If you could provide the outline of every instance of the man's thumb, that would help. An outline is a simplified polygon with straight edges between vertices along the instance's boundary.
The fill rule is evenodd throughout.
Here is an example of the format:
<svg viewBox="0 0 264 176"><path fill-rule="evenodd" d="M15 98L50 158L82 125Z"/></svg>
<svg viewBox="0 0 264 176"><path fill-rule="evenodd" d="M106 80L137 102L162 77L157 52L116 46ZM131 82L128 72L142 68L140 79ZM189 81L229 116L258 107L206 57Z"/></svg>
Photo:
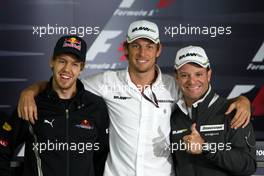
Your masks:
<svg viewBox="0 0 264 176"><path fill-rule="evenodd" d="M194 133L195 134L199 134L199 133L196 129L196 123L194 123L193 125L192 123L191 129L192 135Z"/></svg>

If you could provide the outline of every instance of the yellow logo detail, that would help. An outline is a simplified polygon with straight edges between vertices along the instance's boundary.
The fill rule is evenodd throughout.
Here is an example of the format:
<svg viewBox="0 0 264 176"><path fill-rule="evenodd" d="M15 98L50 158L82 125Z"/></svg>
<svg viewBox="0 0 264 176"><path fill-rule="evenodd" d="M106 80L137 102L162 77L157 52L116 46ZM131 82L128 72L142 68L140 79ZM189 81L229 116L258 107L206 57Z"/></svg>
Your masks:
<svg viewBox="0 0 264 176"><path fill-rule="evenodd" d="M6 122L5 122L2 127L3 129L7 131L11 131L12 129L11 125L10 125Z"/></svg>

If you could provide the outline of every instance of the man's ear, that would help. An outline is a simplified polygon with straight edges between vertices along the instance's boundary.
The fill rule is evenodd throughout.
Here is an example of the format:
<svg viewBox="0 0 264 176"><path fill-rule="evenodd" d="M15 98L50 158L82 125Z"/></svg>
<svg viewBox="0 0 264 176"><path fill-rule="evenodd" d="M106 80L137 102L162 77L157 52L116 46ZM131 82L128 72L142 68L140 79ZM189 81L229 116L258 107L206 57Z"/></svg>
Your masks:
<svg viewBox="0 0 264 176"><path fill-rule="evenodd" d="M209 69L208 72L208 82L210 82L211 81L212 69Z"/></svg>
<svg viewBox="0 0 264 176"><path fill-rule="evenodd" d="M83 61L81 64L81 71L83 71L85 64Z"/></svg>
<svg viewBox="0 0 264 176"><path fill-rule="evenodd" d="M173 74L176 81L178 81L178 76L179 76L176 69L174 67L174 74Z"/></svg>
<svg viewBox="0 0 264 176"><path fill-rule="evenodd" d="M128 52L129 54L128 49L128 45L129 45L126 41L124 42L123 43L124 55L125 55L128 60Z"/></svg>
<svg viewBox="0 0 264 176"><path fill-rule="evenodd" d="M49 61L49 65L52 70L54 66L54 59L52 57Z"/></svg>
<svg viewBox="0 0 264 176"><path fill-rule="evenodd" d="M160 55L162 51L162 46L160 42L157 46L158 48L158 50L156 56L157 59Z"/></svg>

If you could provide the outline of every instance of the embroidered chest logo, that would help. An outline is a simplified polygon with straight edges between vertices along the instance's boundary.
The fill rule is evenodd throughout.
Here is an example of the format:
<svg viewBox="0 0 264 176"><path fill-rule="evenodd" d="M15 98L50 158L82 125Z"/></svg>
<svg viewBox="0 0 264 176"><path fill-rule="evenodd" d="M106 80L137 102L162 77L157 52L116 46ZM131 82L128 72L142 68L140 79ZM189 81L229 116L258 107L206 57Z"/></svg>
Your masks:
<svg viewBox="0 0 264 176"><path fill-rule="evenodd" d="M112 98L117 99L124 100L131 99L133 97L123 96L115 96Z"/></svg>
<svg viewBox="0 0 264 176"><path fill-rule="evenodd" d="M49 124L53 129L53 126L54 128L53 123L55 119L53 119L50 121L46 119L45 118L44 123L45 123Z"/></svg>
<svg viewBox="0 0 264 176"><path fill-rule="evenodd" d="M172 133L173 135L178 134L184 133L185 132L189 130L187 129L182 129L180 130L176 130L172 131Z"/></svg>
<svg viewBox="0 0 264 176"><path fill-rule="evenodd" d="M224 124L216 124L214 125L206 125L200 126L200 132L204 132L215 131L223 131L224 129Z"/></svg>
<svg viewBox="0 0 264 176"><path fill-rule="evenodd" d="M78 128L89 129L89 130L94 129L94 128L87 119L83 120L82 120L80 124L74 125Z"/></svg>

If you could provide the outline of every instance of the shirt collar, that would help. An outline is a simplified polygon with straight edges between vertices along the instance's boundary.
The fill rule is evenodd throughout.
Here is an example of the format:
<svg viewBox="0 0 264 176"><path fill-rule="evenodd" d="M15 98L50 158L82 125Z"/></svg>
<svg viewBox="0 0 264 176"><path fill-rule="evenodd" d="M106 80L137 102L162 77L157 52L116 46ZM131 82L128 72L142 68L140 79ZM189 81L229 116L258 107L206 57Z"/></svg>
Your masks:
<svg viewBox="0 0 264 176"><path fill-rule="evenodd" d="M162 74L160 69L158 65L156 65L155 68L157 72L157 76L156 80L152 83L152 86L156 86L162 82L162 78L161 74ZM128 66L126 69L125 80L129 86L133 88L133 89L137 89L137 87L131 80L130 75L128 70Z"/></svg>

